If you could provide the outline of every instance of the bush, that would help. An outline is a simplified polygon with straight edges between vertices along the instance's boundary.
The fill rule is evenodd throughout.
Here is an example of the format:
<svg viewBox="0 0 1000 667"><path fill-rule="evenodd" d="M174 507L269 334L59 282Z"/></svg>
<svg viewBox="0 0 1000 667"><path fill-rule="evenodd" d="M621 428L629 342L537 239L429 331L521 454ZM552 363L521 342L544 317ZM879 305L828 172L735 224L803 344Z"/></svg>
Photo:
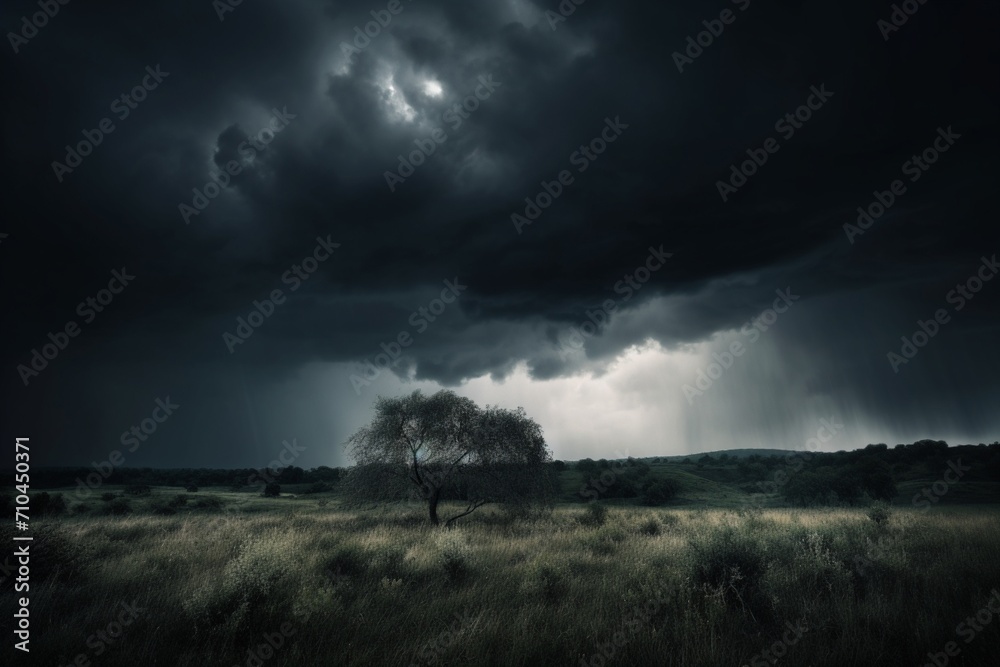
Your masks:
<svg viewBox="0 0 1000 667"><path fill-rule="evenodd" d="M657 536L661 531L661 523L654 517L649 517L646 521L641 524L639 528L640 533L651 536Z"/></svg>
<svg viewBox="0 0 1000 667"><path fill-rule="evenodd" d="M147 496L151 495L151 489L148 485L142 484L132 484L134 485L129 485L124 488L124 493L135 496Z"/></svg>
<svg viewBox="0 0 1000 667"><path fill-rule="evenodd" d="M536 562L529 566L525 582L525 588L529 591L534 593L547 602L555 602L566 595L570 588L564 567L545 563L540 564Z"/></svg>
<svg viewBox="0 0 1000 667"><path fill-rule="evenodd" d="M345 543L337 546L330 557L326 560L324 571L332 580L341 577L355 578L359 579L366 576L371 559L368 553L355 544Z"/></svg>
<svg viewBox="0 0 1000 667"><path fill-rule="evenodd" d="M196 633L217 630L224 636L254 628L275 621L266 617L272 608L280 607L287 601L281 600L282 588L277 584L287 573L287 563L277 544L267 539L243 542L235 559L229 562L219 576L213 578L213 585L197 589L193 597L183 601L182 607L194 623Z"/></svg>
<svg viewBox="0 0 1000 667"><path fill-rule="evenodd" d="M178 507L186 505L188 499L185 495L178 494L168 502L168 506L173 507Z"/></svg>
<svg viewBox="0 0 1000 667"><path fill-rule="evenodd" d="M600 528L593 533L585 534L581 542L584 547L597 555L604 556L609 556L615 553L620 545L626 540L628 536L622 529L616 527L606 526Z"/></svg>
<svg viewBox="0 0 1000 667"><path fill-rule="evenodd" d="M607 516L607 508L596 501L588 504L586 513L579 519L580 523L591 526L601 526L605 523Z"/></svg>
<svg viewBox="0 0 1000 667"><path fill-rule="evenodd" d="M674 526L678 525L680 522L680 518L676 514L667 512L660 515L660 520L665 527Z"/></svg>
<svg viewBox="0 0 1000 667"><path fill-rule="evenodd" d="M115 499L118 496L112 492L105 492L101 494L101 500L105 502L109 502Z"/></svg>
<svg viewBox="0 0 1000 667"><path fill-rule="evenodd" d="M642 500L643 504L649 506L656 506L664 504L668 502L674 498L676 494L676 489L672 483L666 480L655 480L647 482L643 489Z"/></svg>
<svg viewBox="0 0 1000 667"><path fill-rule="evenodd" d="M767 571L767 561L763 548L751 537L729 526L725 526L712 532L708 537L690 544L695 555L693 581L723 599L727 606L744 609L759 621L767 609L767 598L757 584Z"/></svg>
<svg viewBox="0 0 1000 667"><path fill-rule="evenodd" d="M36 514L43 515L58 515L66 512L67 506L61 493L57 493L50 496L47 492L41 492L32 499L33 508Z"/></svg>
<svg viewBox="0 0 1000 667"><path fill-rule="evenodd" d="M442 533L437 540L438 552L438 560L444 570L446 577L451 581L460 581L467 575L469 568L468 559L469 561L470 550L464 536L456 530L449 530Z"/></svg>
<svg viewBox="0 0 1000 667"><path fill-rule="evenodd" d="M873 503L867 512L867 517L877 525L882 525L888 522L892 514L889 504L883 501L880 501Z"/></svg>
<svg viewBox="0 0 1000 667"><path fill-rule="evenodd" d="M186 491L189 493L195 493L199 491L198 487L194 485L190 485L186 487Z"/></svg>
<svg viewBox="0 0 1000 667"><path fill-rule="evenodd" d="M261 496L268 497L276 497L280 496L281 490L280 485L275 482L271 482L266 484Z"/></svg>

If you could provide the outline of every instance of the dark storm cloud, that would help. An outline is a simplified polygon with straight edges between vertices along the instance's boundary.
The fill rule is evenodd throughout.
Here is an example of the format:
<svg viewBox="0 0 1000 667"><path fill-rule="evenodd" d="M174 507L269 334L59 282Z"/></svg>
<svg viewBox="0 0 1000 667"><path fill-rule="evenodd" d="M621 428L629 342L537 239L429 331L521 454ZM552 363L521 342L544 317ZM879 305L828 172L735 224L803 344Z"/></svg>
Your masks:
<svg viewBox="0 0 1000 667"><path fill-rule="evenodd" d="M309 361L362 361L407 329L412 312L432 301L443 280L457 278L470 288L409 347L398 372L451 384L486 373L502 379L523 359L539 379L593 369L648 337L674 348L738 326L768 306L776 289L792 286L810 312L781 335L812 351L818 391L862 393L875 386L872 411L888 415L927 407L946 389L970 398L997 396L996 375L976 372L996 354L969 350L995 333L1000 284L989 286L898 382L884 355L986 256L999 252L991 201L996 174L996 89L986 64L996 61L996 7L982 3L929 4L886 42L875 26L891 9L867 3L797 4L693 2L680 6L587 2L552 30L545 14L556 2L441 3L411 2L357 54L342 49L385 3L242 3L220 21L211 3L66 5L25 47L3 53L6 232L0 251L8 293L5 394L36 415L47 411L35 398L48 390L64 405L73 391L53 388L62 366L76 387L110 367L129 369L184 367L196 378L238 365L251 378L283 379ZM76 305L105 285L109 271L125 266L138 278L26 389L13 369L75 314ZM674 255L579 355L560 355L558 342L606 299L620 299L613 286L660 246ZM866 233L850 243L842 227L899 177L902 163L932 144L940 126L962 136ZM801 105L821 84L834 94L726 203L715 184L776 132L774 122ZM231 357L221 337L276 287L289 298ZM680 74L671 55L728 5L738 17ZM60 184L50 165L107 116L117 127ZM187 225L177 209L231 160L241 160L243 171ZM517 233L510 217L567 168L575 180L537 220ZM342 246L294 293L281 278L313 250L318 236ZM391 193L384 177L438 127L448 138ZM113 115L111 102L140 83L148 65L170 73L124 120ZM610 117L628 126L581 174L570 155L599 135ZM275 109L295 116L264 150L244 162L238 147L265 127ZM483 75L500 83L456 128L445 113L479 88ZM20 2L3 8L4 29L13 30L35 5ZM962 404L968 421L981 423L988 408L977 400ZM440 98L424 93L428 79L441 84Z"/></svg>

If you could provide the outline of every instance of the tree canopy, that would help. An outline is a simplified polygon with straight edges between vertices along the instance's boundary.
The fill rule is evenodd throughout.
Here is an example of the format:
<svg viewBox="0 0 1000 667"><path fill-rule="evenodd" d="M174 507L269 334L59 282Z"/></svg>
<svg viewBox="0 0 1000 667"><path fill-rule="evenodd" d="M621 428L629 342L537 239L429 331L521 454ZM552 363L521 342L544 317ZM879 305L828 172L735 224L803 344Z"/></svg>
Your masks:
<svg viewBox="0 0 1000 667"><path fill-rule="evenodd" d="M344 489L358 497L373 499L399 499L415 494L427 503L429 520L436 525L443 522L437 511L441 500L462 500L466 506L463 510L443 520L446 527L488 502L523 508L532 504L547 502L551 496L550 455L540 426L526 415L522 407L512 410L493 406L479 407L472 401L445 389L427 397L418 390L404 397L377 397L373 421L353 434L346 443L356 465L348 472Z"/></svg>

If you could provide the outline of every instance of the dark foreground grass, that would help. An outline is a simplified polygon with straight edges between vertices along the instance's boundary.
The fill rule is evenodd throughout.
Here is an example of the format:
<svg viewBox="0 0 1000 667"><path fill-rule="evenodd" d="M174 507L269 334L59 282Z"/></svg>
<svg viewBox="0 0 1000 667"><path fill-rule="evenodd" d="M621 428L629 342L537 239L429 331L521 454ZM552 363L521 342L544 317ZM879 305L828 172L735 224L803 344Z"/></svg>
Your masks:
<svg viewBox="0 0 1000 667"><path fill-rule="evenodd" d="M951 665L995 665L1000 645L1000 617L977 629L958 625L984 608L1000 582L1000 512L992 506L892 511L873 520L863 509L732 511L612 508L602 520L578 507L559 508L547 518L519 520L483 510L449 532L426 526L418 505L360 512L309 500L243 500L242 513L227 513L210 507L168 515L70 515L39 527L32 559L30 656L18 652L9 664L138 666L487 665L764 665L770 657L785 665L920 665L955 641ZM3 582L4 609L13 609L12 580Z"/></svg>

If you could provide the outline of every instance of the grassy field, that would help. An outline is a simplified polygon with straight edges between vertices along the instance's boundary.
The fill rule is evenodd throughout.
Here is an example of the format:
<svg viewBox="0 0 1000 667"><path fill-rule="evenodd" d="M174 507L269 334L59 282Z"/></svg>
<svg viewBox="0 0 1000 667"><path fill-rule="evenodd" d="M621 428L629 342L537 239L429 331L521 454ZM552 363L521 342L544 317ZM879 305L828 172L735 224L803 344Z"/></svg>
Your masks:
<svg viewBox="0 0 1000 667"><path fill-rule="evenodd" d="M174 503L175 514L156 515L179 490L155 488L152 496L131 501L130 515L102 514L99 499L87 511L35 522L31 567L32 653L3 664L225 666L394 665L769 665L924 665L932 653L954 665L994 665L1000 646L1000 621L985 624L992 590L1000 588L1000 506L894 507L887 518L863 509L734 511L730 509L611 507L604 513L584 505L560 505L550 514L524 519L483 508L449 532L429 526L420 504L354 509L333 497L266 498L206 489ZM12 580L2 582L6 609L13 608Z"/></svg>

